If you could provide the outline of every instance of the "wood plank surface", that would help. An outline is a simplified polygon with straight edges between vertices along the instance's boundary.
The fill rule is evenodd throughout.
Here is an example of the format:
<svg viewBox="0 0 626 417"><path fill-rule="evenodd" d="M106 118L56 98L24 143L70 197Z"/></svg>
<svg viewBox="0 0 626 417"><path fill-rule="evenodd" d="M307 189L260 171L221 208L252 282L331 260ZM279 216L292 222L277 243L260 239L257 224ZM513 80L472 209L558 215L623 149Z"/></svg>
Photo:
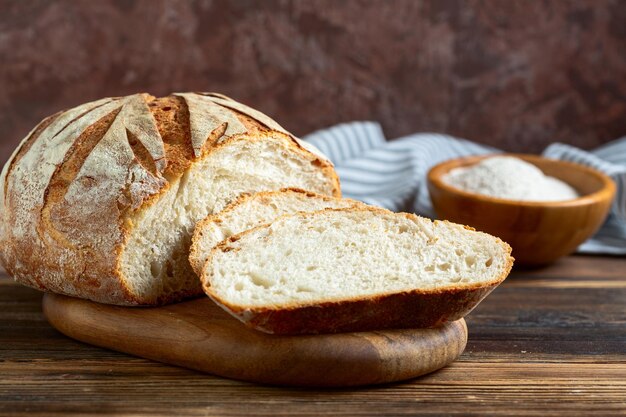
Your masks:
<svg viewBox="0 0 626 417"><path fill-rule="evenodd" d="M41 293L15 284L7 278L0 278L0 414L10 416L30 415L237 415L332 415L343 416L416 415L599 415L603 416L626 415L626 260L622 258L573 256L542 270L516 271L467 318L469 337L467 348L459 360L438 372L405 382L357 389L284 389L234 381L162 364L94 347L67 338L46 324L41 312Z"/></svg>
<svg viewBox="0 0 626 417"><path fill-rule="evenodd" d="M432 328L397 329L363 332L291 336L271 335L248 328L209 299L205 297L156 308L132 308L106 305L86 300L55 294L45 294L42 303L44 315L53 327L75 340L137 356L237 380L282 386L313 387L352 387L387 383L413 379L446 366L458 358L465 348L467 340L467 328L463 319Z"/></svg>

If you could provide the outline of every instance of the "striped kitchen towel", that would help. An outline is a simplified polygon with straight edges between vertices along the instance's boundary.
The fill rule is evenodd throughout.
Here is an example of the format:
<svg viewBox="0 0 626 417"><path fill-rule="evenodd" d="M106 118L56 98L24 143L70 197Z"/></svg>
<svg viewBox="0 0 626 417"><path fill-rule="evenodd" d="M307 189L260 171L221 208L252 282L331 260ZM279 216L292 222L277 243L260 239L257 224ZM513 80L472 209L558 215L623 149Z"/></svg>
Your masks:
<svg viewBox="0 0 626 417"><path fill-rule="evenodd" d="M411 211L431 218L435 217L426 184L426 174L431 167L446 160L458 157L499 152L497 149L441 134L425 133L414 134L391 141L387 141L379 124L374 122L353 122L339 125L307 135L303 138L317 147L331 159L340 178L344 196L397 211ZM542 154L547 157L575 162L598 169L613 178L617 186L617 195L608 219L596 235L579 247L578 251L584 253L624 255L626 251L626 137L589 152L568 145L557 143L550 145Z"/></svg>

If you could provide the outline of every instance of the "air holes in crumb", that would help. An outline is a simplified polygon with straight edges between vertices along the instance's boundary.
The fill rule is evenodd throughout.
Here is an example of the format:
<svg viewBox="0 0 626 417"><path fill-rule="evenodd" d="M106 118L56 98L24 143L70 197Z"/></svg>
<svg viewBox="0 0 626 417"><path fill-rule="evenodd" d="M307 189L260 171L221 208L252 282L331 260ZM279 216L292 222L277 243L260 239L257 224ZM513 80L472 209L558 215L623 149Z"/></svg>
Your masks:
<svg viewBox="0 0 626 417"><path fill-rule="evenodd" d="M308 293L312 293L314 292L311 288L303 286L298 286L296 290L296 292L300 293L304 293L304 292Z"/></svg>
<svg viewBox="0 0 626 417"><path fill-rule="evenodd" d="M476 260L474 256L466 256L465 258L465 262L466 266L471 267L475 265Z"/></svg>
<svg viewBox="0 0 626 417"><path fill-rule="evenodd" d="M153 262L152 261L150 269L152 277L156 278L160 276L162 267L161 266L157 261Z"/></svg>
<svg viewBox="0 0 626 417"><path fill-rule="evenodd" d="M408 227L405 225L403 225L399 227L398 232L398 233L402 234L403 233L407 233L408 231Z"/></svg>
<svg viewBox="0 0 626 417"><path fill-rule="evenodd" d="M458 256L462 256L464 252L460 249L456 249L455 252L456 255Z"/></svg>
<svg viewBox="0 0 626 417"><path fill-rule="evenodd" d="M285 256L291 256L293 252L292 249L288 249L287 251L286 249Z"/></svg>
<svg viewBox="0 0 626 417"><path fill-rule="evenodd" d="M485 263L486 268L491 266L493 262L493 258L490 257Z"/></svg>
<svg viewBox="0 0 626 417"><path fill-rule="evenodd" d="M424 268L426 272L433 272L435 271L435 267L433 265L429 265Z"/></svg>
<svg viewBox="0 0 626 417"><path fill-rule="evenodd" d="M442 263L437 266L438 269L442 271L448 271L450 268L450 264L448 263Z"/></svg>
<svg viewBox="0 0 626 417"><path fill-rule="evenodd" d="M314 271L319 267L312 265L310 266L309 266L305 269L308 271Z"/></svg>
<svg viewBox="0 0 626 417"><path fill-rule="evenodd" d="M252 273L248 276L250 276L251 281L253 284L264 288L267 289L273 286L274 282L262 276L255 273Z"/></svg>
<svg viewBox="0 0 626 417"><path fill-rule="evenodd" d="M242 291L244 289L244 285L240 282L236 284L234 288L235 288L236 291Z"/></svg>

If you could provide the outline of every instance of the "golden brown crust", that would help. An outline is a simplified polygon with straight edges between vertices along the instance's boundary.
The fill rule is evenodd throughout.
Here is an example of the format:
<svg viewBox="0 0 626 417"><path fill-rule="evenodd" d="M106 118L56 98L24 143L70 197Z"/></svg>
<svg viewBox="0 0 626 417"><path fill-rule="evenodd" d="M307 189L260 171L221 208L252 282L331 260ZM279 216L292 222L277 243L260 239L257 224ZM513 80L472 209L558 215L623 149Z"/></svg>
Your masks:
<svg viewBox="0 0 626 417"><path fill-rule="evenodd" d="M79 120L86 114L92 112L102 117L115 109L112 104L113 99L104 99L93 103L89 103L59 114L40 134L30 145L28 151L23 153L20 159L13 159L16 169L9 172L3 172L6 186L2 191L4 198L3 233L0 254L4 266L18 281L39 289L62 288L59 283L64 275L75 276L84 283L88 291L93 284L90 278L85 276L81 263L81 255L55 241L51 237L42 235L41 218L41 210L49 194L50 183L64 160L62 153L54 152L65 145L68 153L74 144L63 143L63 138L59 133L65 130L70 131L80 124ZM105 279L101 284L102 290L117 296L121 296L118 282L109 287L112 280ZM48 149L42 149L44 144L54 144Z"/></svg>
<svg viewBox="0 0 626 417"><path fill-rule="evenodd" d="M43 119L23 141L16 150L15 155L7 162L8 166L7 173L4 179L4 186L6 190L7 180L11 173L13 168L22 158L26 154L33 144L37 139L43 130L45 130L58 116L62 112L58 112L44 119Z"/></svg>
<svg viewBox="0 0 626 417"><path fill-rule="evenodd" d="M170 181L181 176L195 163L210 156L211 152L236 140L259 135L282 135L245 113L246 107L235 102L239 110L234 111L224 107L224 111L234 114L247 129L246 134L227 136L225 126L220 124L205 138L192 136L190 125L190 111L184 96L178 95L156 98L145 93L131 96L104 99L82 105L45 119L29 136L7 164L0 179L0 200L4 205L0 219L0 260L9 273L18 281L36 288L108 303L132 305L147 302L134 296L125 284L119 263L122 250L132 228L132 215L154 203L168 189ZM294 145L291 149L320 166L333 186L332 194L339 195L338 180L330 163ZM206 140L201 154L196 155L192 142L198 143ZM177 300L195 293L174 295ZM158 303L173 301L164 296ZM215 100L227 100L219 95Z"/></svg>
<svg viewBox="0 0 626 417"><path fill-rule="evenodd" d="M163 141L166 157L166 168L164 174L165 178L170 178L178 176L189 167L194 158L189 127L189 118L187 106L185 102L182 98L175 96L168 96L161 98L156 98L148 103L148 105L157 125L158 130Z"/></svg>
<svg viewBox="0 0 626 417"><path fill-rule="evenodd" d="M473 288L452 288L437 292L413 291L339 302L332 302L282 309L242 309L235 306L224 305L218 301L230 313L250 327L268 333L282 335L316 334L370 331L374 330L434 327L463 318L475 308L499 283Z"/></svg>
<svg viewBox="0 0 626 417"><path fill-rule="evenodd" d="M244 307L227 303L213 292L206 269L201 278L205 293L215 302L235 317L250 327L268 333L286 335L332 333L388 329L392 328L433 327L460 319L470 312L492 291L505 280L513 266L514 259L511 255L511 247L499 238L495 238L507 255L506 263L501 274L491 281L458 286L452 285L443 288L424 290L418 289L411 291L313 304L295 304L278 308ZM214 247L212 253L240 250L232 245L246 235L269 226L264 225L233 236ZM322 211L367 211L388 215L388 210L376 207L359 207L353 208L326 209ZM294 215L302 218L316 216L315 212L302 212ZM414 221L419 216L409 213L396 213ZM475 231L470 226L461 226L467 230ZM443 223L453 224L444 220Z"/></svg>

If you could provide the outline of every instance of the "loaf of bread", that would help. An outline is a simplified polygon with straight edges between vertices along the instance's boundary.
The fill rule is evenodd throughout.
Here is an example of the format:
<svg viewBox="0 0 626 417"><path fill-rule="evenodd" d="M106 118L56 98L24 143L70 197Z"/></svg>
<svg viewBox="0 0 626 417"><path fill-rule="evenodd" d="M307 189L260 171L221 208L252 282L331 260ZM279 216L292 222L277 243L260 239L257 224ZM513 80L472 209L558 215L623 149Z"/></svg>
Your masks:
<svg viewBox="0 0 626 417"><path fill-rule="evenodd" d="M365 206L365 204L349 199L336 198L292 188L275 191L262 192L242 195L222 211L211 215L197 224L193 235L190 253L190 264L199 277L202 273L203 267L212 248L222 241L234 235L264 224L273 222L277 218L283 215L304 211L316 211L328 208L345 208L361 206Z"/></svg>
<svg viewBox="0 0 626 417"><path fill-rule="evenodd" d="M274 334L307 334L415 327L429 327L464 317L488 294L506 278L512 266L511 248L499 239L469 228L447 222L432 221L409 214L397 214L381 209L361 207L298 213L281 217L272 223L233 236L213 248L206 261L201 279L206 293L229 313L255 329Z"/></svg>
<svg viewBox="0 0 626 417"><path fill-rule="evenodd" d="M331 163L315 149L299 141L270 118L225 96L209 93L180 93L161 98L143 94L99 100L47 117L28 135L5 166L0 177L0 258L5 268L19 282L40 289L117 305L152 305L171 302L202 293L201 285L188 262L191 235L196 222L223 208L242 193L296 187L331 196L340 196L338 180Z"/></svg>

